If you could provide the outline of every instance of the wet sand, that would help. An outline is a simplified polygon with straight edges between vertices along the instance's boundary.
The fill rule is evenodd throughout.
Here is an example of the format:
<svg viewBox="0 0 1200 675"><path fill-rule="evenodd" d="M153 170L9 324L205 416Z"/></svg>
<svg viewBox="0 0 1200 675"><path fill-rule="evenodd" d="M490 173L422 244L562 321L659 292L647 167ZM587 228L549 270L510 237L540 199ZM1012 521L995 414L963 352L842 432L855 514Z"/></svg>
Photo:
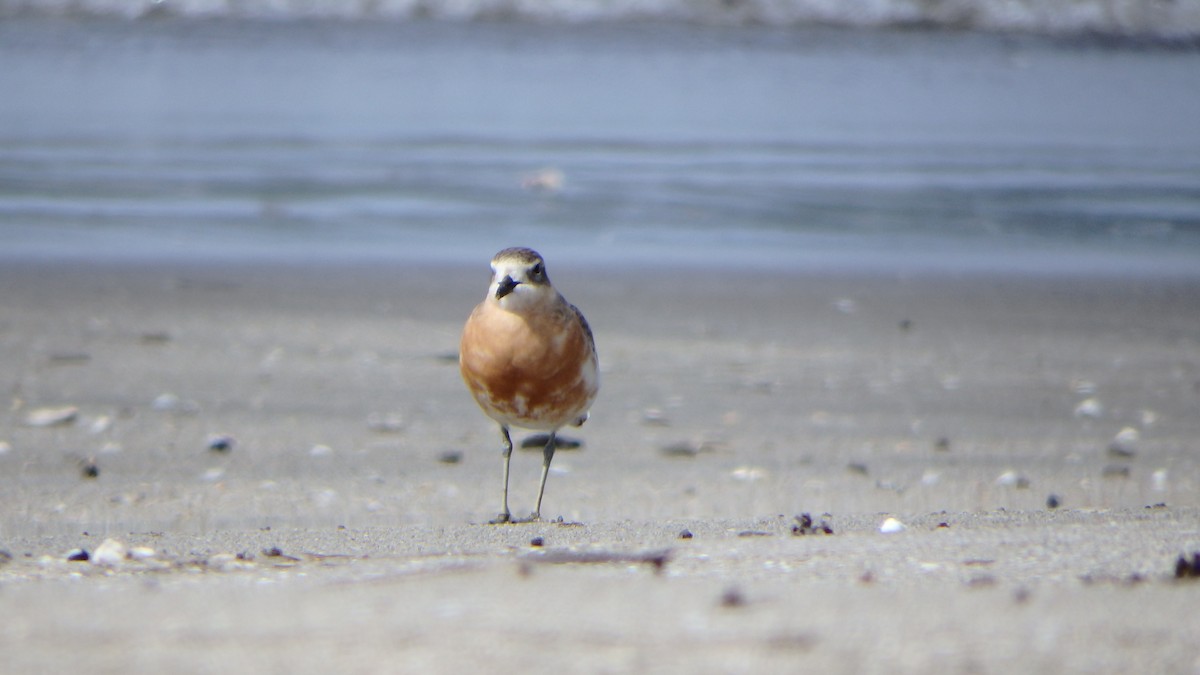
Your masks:
<svg viewBox="0 0 1200 675"><path fill-rule="evenodd" d="M587 426L567 433L584 444L558 454L546 493L543 524L488 526L499 504L499 435L466 394L453 361L461 323L486 286L486 267L71 264L5 263L0 269L0 385L10 399L0 420L0 546L12 558L0 564L0 671L121 671L460 672L471 669L591 672L774 672L803 669L837 672L1196 672L1200 665L1193 624L1200 583L1174 580L1175 560L1200 545L1200 280L1136 278L834 275L550 267L556 285L589 316L601 351L603 391ZM532 507L541 453L515 455L512 504L517 514ZM60 425L30 426L31 414L66 406L75 414ZM833 534L792 532L804 512ZM74 548L105 558L121 542L108 564L66 560ZM878 531L889 516L905 524L900 533ZM227 452L209 449L219 435L234 439Z"/></svg>

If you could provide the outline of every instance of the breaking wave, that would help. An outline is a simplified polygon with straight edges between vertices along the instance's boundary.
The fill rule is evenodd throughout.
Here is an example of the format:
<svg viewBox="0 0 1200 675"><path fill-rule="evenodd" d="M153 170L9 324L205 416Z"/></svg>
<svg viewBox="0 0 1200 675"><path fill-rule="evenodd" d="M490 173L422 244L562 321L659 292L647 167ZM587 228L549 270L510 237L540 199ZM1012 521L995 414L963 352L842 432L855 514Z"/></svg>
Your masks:
<svg viewBox="0 0 1200 675"><path fill-rule="evenodd" d="M1157 40L1194 40L1200 37L1200 0L0 0L0 17L113 17L130 19L171 18L294 20L328 19L345 20L399 20L430 19L456 21L508 20L547 23L573 23L650 21L685 22L709 25L743 25L791 27L812 25L881 28L925 27L1065 36L1094 35Z"/></svg>

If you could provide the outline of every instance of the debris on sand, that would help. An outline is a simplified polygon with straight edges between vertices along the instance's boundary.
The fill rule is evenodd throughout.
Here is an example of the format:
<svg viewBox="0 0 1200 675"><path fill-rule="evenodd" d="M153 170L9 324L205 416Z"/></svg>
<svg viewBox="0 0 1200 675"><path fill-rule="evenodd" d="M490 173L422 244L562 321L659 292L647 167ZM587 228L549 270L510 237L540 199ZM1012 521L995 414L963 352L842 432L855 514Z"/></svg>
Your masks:
<svg viewBox="0 0 1200 675"><path fill-rule="evenodd" d="M791 533L795 536L800 536L812 534L820 534L829 535L833 534L833 530L826 520L822 519L819 523L815 523L810 514L803 513L794 517L795 523L791 529Z"/></svg>
<svg viewBox="0 0 1200 675"><path fill-rule="evenodd" d="M1190 558L1185 554L1179 556L1176 562L1174 575L1176 579L1195 579L1200 578L1200 552L1194 552Z"/></svg>
<svg viewBox="0 0 1200 675"><path fill-rule="evenodd" d="M887 517L881 524L879 529L880 533L889 534L902 532L907 529L906 525L894 517Z"/></svg>

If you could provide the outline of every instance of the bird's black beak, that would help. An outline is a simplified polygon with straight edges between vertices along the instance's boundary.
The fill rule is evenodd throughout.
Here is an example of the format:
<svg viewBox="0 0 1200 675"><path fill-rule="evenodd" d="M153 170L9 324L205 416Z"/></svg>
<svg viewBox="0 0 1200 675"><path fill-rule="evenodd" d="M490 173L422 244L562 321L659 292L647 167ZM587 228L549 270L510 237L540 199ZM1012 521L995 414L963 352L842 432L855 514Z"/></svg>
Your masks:
<svg viewBox="0 0 1200 675"><path fill-rule="evenodd" d="M520 282L514 280L509 276L505 276L499 283L496 293L496 299L499 300L511 293Z"/></svg>

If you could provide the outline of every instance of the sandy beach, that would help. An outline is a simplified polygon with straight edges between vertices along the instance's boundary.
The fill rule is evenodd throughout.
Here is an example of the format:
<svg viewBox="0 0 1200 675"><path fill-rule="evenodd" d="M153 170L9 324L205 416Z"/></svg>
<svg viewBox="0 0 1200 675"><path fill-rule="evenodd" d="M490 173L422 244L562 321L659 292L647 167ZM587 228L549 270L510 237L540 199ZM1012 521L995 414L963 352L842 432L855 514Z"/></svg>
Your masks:
<svg viewBox="0 0 1200 675"><path fill-rule="evenodd" d="M487 268L426 265L89 264L6 262L0 269L0 385L9 396L0 428L0 585L0 670L7 672L229 672L463 672L469 669L536 672L1199 672L1194 616L1200 584L1173 578L1177 558L1200 548L1200 284L1193 279L845 274L550 267L556 285L589 316L600 348L604 389L587 425L568 434L583 446L558 453L539 524L489 526L500 500L499 434L465 393L455 364L458 330L486 286ZM534 449L514 456L513 509L531 508L541 455ZM880 532L889 517L904 529Z"/></svg>

